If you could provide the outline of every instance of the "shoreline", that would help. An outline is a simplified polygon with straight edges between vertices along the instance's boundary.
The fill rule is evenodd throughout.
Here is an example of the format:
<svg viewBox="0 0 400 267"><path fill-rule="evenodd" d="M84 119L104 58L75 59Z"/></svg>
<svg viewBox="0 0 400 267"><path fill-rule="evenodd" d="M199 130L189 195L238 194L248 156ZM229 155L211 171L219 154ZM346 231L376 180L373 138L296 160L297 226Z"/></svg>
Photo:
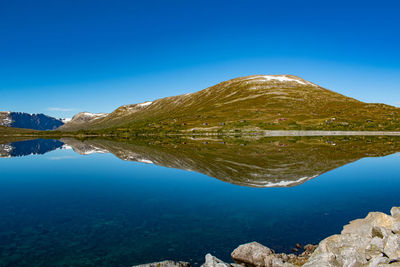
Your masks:
<svg viewBox="0 0 400 267"><path fill-rule="evenodd" d="M231 254L231 258L236 263L226 263L208 253L205 257L205 263L201 267L300 267L330 267L353 266L377 267L381 266L396 267L400 266L400 207L393 207L390 212L390 215L380 212L369 212L365 218L352 220L348 224L343 226L341 233L330 236L324 239L317 245L307 245L303 247L296 243L298 255L282 253L276 253L271 249L257 242L253 242L241 245L234 250ZM132 267L191 267L191 263L180 261L173 261L167 260L165 261L136 265Z"/></svg>
<svg viewBox="0 0 400 267"><path fill-rule="evenodd" d="M400 136L400 132L394 131L292 131L289 130L285 131L263 131L263 135L266 136Z"/></svg>
<svg viewBox="0 0 400 267"><path fill-rule="evenodd" d="M65 132L60 132L54 133L50 132L46 133L42 132L36 133L14 133L0 134L0 137L59 137L57 138L66 137L116 137L139 136L252 136L275 137L285 137L296 136L300 137L315 136L400 136L400 131L334 131L312 130L262 130L264 131L232 132L182 132L178 133L174 132L170 133L141 133L128 135L126 134L100 134L92 133L88 134Z"/></svg>

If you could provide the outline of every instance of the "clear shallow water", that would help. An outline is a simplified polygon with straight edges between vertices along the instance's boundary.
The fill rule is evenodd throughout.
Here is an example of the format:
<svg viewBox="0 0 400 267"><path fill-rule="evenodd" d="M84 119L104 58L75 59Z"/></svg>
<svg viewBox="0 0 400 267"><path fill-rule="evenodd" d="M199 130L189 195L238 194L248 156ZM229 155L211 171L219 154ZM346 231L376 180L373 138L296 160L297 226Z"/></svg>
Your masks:
<svg viewBox="0 0 400 267"><path fill-rule="evenodd" d="M239 245L251 241L257 241L278 251L287 252L297 243L317 243L327 236L340 232L344 224L353 219L363 217L370 211L388 212L392 206L400 205L400 154L395 154L378 158L365 158L333 170L297 186L286 188L253 188L230 184L198 173L131 161L123 161L111 154L80 155L71 150L58 149L45 154L0 159L0 266L127 266L166 259L184 260L202 264L206 253L211 253L220 258L229 261L231 251Z"/></svg>

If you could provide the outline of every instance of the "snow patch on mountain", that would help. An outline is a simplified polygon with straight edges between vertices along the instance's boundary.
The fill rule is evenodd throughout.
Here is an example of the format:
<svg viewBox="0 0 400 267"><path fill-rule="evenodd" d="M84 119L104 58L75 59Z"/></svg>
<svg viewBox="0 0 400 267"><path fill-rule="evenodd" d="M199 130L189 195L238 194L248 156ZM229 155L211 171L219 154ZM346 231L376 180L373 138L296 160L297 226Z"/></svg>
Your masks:
<svg viewBox="0 0 400 267"><path fill-rule="evenodd" d="M7 112L9 111L5 112L0 112L0 125L5 126L11 126L13 121L11 116L11 112Z"/></svg>
<svg viewBox="0 0 400 267"><path fill-rule="evenodd" d="M142 107L144 107L152 104L154 102L147 101L145 102L137 104Z"/></svg>
<svg viewBox="0 0 400 267"><path fill-rule="evenodd" d="M108 115L107 113L93 113L87 112L84 112L80 113L81 115L94 118L99 118L104 117Z"/></svg>
<svg viewBox="0 0 400 267"><path fill-rule="evenodd" d="M304 85L309 85L316 86L316 85L310 82L303 80L300 78L283 75L256 75L258 76L253 76L246 79L251 80L256 80L271 81L275 81L283 83L284 82L295 82Z"/></svg>
<svg viewBox="0 0 400 267"><path fill-rule="evenodd" d="M7 126L12 124L12 119L9 117L8 117L3 120L3 124Z"/></svg>

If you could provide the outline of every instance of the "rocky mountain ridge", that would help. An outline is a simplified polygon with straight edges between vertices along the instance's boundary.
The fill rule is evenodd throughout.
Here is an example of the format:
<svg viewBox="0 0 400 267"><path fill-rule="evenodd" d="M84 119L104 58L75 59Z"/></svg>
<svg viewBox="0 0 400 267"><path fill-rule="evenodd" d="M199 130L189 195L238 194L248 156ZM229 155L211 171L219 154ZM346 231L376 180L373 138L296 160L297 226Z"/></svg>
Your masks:
<svg viewBox="0 0 400 267"><path fill-rule="evenodd" d="M58 119L48 116L44 114L31 114L20 112L0 112L0 126L3 126L17 128L31 129L36 130L54 130L58 128L64 124L63 119Z"/></svg>
<svg viewBox="0 0 400 267"><path fill-rule="evenodd" d="M65 125L61 126L59 130L75 128L78 127L78 128L95 121L103 118L107 116L109 114L105 113L95 113L85 112L81 112L71 117L73 118L66 121L65 120Z"/></svg>

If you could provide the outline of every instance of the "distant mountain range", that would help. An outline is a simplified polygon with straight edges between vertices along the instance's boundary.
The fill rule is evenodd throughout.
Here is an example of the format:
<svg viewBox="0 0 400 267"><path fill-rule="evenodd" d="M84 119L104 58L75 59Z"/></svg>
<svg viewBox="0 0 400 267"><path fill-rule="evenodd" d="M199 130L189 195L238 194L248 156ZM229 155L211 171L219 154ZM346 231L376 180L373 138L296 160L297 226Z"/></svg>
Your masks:
<svg viewBox="0 0 400 267"><path fill-rule="evenodd" d="M31 114L20 112L0 112L0 125L9 127L20 128L39 130L54 130L65 124L63 119L58 119L42 114Z"/></svg>
<svg viewBox="0 0 400 267"><path fill-rule="evenodd" d="M62 126L59 130L68 131L82 130L86 131L115 132L159 132L178 131L182 132L205 131L209 132L275 130L368 130L393 131L400 130L400 109L389 105L365 103L326 89L296 76L288 75L256 75L238 78L223 82L198 92L159 99L154 101L122 106L109 114L101 114L86 116L84 120L74 119Z"/></svg>

